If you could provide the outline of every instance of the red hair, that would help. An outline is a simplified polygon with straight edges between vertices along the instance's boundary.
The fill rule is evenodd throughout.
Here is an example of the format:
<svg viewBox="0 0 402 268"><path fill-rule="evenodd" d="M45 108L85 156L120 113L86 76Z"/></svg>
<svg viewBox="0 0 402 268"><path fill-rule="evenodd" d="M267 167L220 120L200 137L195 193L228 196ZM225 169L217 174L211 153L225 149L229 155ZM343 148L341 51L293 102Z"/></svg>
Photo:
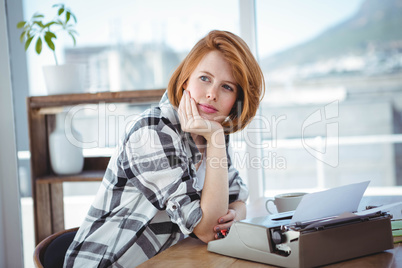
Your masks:
<svg viewBox="0 0 402 268"><path fill-rule="evenodd" d="M232 67L233 75L236 81L238 89L238 93L237 100L228 117L222 124L227 134L241 130L249 123L256 113L260 102L265 92L265 84L263 74L258 64L247 45L241 38L234 34L226 31L220 31L214 30L209 33L197 43L175 71L169 81L167 90L169 99L173 106L178 107L183 93L183 86L204 56L212 51L219 51Z"/></svg>

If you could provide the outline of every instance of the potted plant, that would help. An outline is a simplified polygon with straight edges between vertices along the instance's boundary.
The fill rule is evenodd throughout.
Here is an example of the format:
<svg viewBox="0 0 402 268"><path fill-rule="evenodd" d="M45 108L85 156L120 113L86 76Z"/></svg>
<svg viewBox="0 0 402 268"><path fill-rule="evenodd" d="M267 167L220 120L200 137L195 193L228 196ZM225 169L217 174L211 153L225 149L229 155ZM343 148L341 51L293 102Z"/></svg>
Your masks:
<svg viewBox="0 0 402 268"><path fill-rule="evenodd" d="M57 8L57 15L50 21L44 23L44 15L36 12L29 21L21 21L17 24L17 28L23 29L20 39L25 45L25 51L29 48L31 44L35 44L35 51L39 56L43 50L44 43L53 53L56 65L48 66L43 66L43 70L47 89L49 94L59 94L79 92L83 89L84 73L85 69L85 65L69 64L60 65L55 52L55 41L59 32L66 32L72 39L75 46L77 33L75 29L77 21L76 16L63 4L56 4L51 7ZM67 137L68 133L73 133L78 140L81 136L73 127L71 115L64 111L56 115L56 128L49 136L49 152L51 165L54 172L60 175L75 174L81 172L83 168L84 161L82 148L70 142L69 138Z"/></svg>
<svg viewBox="0 0 402 268"><path fill-rule="evenodd" d="M77 31L75 29L77 21L76 16L63 4L56 4L51 7L57 8L57 15L51 20L47 22L44 22L44 15L36 12L29 21L19 21L16 27L23 30L20 37L20 41L25 44L25 51L29 48L31 44L34 44L36 53L40 55L43 49L43 45L46 44L49 49L53 51L55 61L55 65L43 66L44 75L47 89L49 94L55 94L72 93L82 91L85 74L85 66L82 64L68 64L60 65L55 52L55 42L57 38L57 34L62 31L67 33L72 39L75 47Z"/></svg>

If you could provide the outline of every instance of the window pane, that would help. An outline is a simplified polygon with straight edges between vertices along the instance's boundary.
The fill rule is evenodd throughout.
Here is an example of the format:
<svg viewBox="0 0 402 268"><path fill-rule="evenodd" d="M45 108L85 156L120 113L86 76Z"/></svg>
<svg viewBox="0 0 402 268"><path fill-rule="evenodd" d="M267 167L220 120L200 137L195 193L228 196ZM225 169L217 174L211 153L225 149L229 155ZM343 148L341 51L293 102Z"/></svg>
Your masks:
<svg viewBox="0 0 402 268"><path fill-rule="evenodd" d="M402 8L398 1L339 0L303 1L288 0L282 1L258 0L256 5L258 52L261 65L266 79L267 93L261 106L261 112L269 122L270 131L263 135L264 139L268 146L263 150L263 156L267 158L271 157L271 163L283 163L280 165L264 167L265 194L271 195L277 191L293 189L312 189L332 187L371 179L370 187L394 187L402 184L402 175L400 171L401 148L401 124L402 34L398 25L402 25Z"/></svg>
<svg viewBox="0 0 402 268"><path fill-rule="evenodd" d="M239 34L239 18L238 3L229 0L219 1L194 1L174 0L170 1L146 0L137 1L121 0L111 2L106 0L92 1L71 0L66 4L77 17L76 31L80 34L77 38L77 44L74 48L72 39L66 34L60 33L56 41L56 54L60 63L83 63L86 67L86 90L91 92L160 88L166 87L169 78L174 69L199 39L213 29L227 30ZM30 91L32 95L42 95L46 93L41 66L54 64L54 57L50 50L45 45L42 54L38 57L31 46L28 51L29 59ZM57 9L52 7L53 3L47 0L31 1L24 0L24 12L26 20L30 19L33 14L38 11L45 15L45 23L56 15Z"/></svg>

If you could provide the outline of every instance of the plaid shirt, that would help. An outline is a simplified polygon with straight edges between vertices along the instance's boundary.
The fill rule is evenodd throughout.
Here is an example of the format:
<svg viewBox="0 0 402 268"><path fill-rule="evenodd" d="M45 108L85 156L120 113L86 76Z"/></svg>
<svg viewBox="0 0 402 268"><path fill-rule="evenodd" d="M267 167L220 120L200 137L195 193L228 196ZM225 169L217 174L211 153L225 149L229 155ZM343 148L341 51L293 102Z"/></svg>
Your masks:
<svg viewBox="0 0 402 268"><path fill-rule="evenodd" d="M177 113L169 101L165 92L158 107L151 108L141 114L124 136L111 159L96 197L87 215L66 255L64 267L134 267L176 243L191 233L202 217L202 212L200 206L200 198L202 190L199 185L195 166L202 158L190 134L181 131ZM230 157L228 157L229 183L229 198L230 202L247 199L248 192L237 171L231 164ZM229 138L226 136L227 151Z"/></svg>

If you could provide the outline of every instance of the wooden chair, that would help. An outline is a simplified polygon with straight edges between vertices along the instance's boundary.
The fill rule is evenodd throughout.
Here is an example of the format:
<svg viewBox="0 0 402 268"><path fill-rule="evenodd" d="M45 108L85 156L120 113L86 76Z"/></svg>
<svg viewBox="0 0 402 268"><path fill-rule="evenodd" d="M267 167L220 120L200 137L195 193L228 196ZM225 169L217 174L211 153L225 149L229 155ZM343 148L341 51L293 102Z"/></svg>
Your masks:
<svg viewBox="0 0 402 268"><path fill-rule="evenodd" d="M34 254L34 263L35 267L40 268L55 268L62 267L63 265L65 253L73 240L78 228L74 228L61 231L49 236L39 243L35 249Z"/></svg>

